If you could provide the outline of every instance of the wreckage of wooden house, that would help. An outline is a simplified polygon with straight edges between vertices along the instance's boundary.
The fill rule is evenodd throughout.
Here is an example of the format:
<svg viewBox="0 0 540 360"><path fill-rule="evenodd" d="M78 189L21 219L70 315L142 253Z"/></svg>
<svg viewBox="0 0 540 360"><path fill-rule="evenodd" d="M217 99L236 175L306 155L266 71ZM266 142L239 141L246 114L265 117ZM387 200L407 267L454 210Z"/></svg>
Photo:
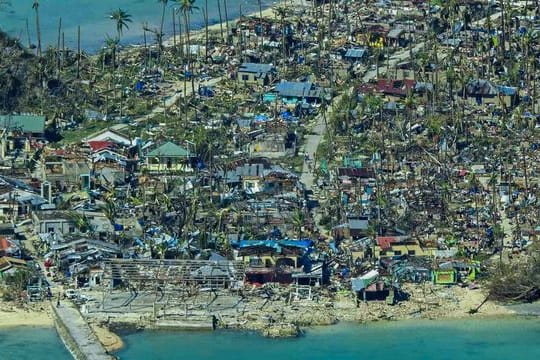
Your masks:
<svg viewBox="0 0 540 360"><path fill-rule="evenodd" d="M126 287L138 289L155 289L159 287L163 289L180 289L190 287L204 288L213 290L238 288L242 286L244 275L244 265L241 261L177 260L153 259L149 260L129 259L109 259L104 261L104 284L108 283L112 288L119 287Z"/></svg>

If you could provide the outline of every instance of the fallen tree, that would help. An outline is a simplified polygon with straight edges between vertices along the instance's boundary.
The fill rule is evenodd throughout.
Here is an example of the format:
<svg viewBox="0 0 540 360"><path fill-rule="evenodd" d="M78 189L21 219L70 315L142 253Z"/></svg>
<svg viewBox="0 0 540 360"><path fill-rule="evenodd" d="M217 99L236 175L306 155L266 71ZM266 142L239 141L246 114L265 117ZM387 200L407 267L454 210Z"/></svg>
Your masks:
<svg viewBox="0 0 540 360"><path fill-rule="evenodd" d="M531 302L540 299L540 258L537 251L532 251L530 255L524 257L518 261L506 263L500 263L493 272L487 285L489 292L489 296L491 300L507 302Z"/></svg>

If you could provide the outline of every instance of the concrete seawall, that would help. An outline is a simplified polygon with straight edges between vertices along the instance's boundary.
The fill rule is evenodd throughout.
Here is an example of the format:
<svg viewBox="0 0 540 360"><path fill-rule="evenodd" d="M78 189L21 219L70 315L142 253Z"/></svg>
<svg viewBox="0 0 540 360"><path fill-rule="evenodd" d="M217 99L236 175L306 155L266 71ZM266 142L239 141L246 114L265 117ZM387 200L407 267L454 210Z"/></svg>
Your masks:
<svg viewBox="0 0 540 360"><path fill-rule="evenodd" d="M112 358L106 351L77 309L70 304L65 303L59 308L51 306L56 329L63 342L70 352L75 360L111 360Z"/></svg>

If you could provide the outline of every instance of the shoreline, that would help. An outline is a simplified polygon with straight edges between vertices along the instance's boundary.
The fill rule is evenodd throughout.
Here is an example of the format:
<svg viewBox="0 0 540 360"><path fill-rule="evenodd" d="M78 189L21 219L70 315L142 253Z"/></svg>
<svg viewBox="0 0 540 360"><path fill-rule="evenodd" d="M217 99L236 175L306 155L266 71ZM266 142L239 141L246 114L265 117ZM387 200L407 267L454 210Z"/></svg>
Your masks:
<svg viewBox="0 0 540 360"><path fill-rule="evenodd" d="M275 14L273 9L275 5L273 5L267 8L263 8L260 14L258 11L244 14L242 14L242 18L254 18L258 19L260 17L266 20L275 19ZM209 35L219 33L223 27L224 36L227 37L226 31L227 23L230 26L242 19L238 17L228 20L230 21L217 22L208 26L208 31ZM194 29L190 29L190 37L192 41L200 41L204 39L206 30L204 23L202 27ZM164 47L169 48L173 47L175 36L171 36L162 42ZM185 35L185 33L181 35L176 35L176 42L178 43ZM295 4L299 6L302 2L297 0Z"/></svg>
<svg viewBox="0 0 540 360"><path fill-rule="evenodd" d="M89 325L96 336L101 343L108 352L113 352L118 351L124 348L125 344L121 336L106 326L90 323Z"/></svg>
<svg viewBox="0 0 540 360"><path fill-rule="evenodd" d="M16 308L15 305L11 305L10 311L5 308L11 304L2 301L0 304L1 308L0 313L0 329L15 327L39 327L54 328L54 321L49 310L47 310L47 304L43 304L43 308L39 309L26 309Z"/></svg>
<svg viewBox="0 0 540 360"><path fill-rule="evenodd" d="M421 320L438 321L478 319L519 318L524 317L535 318L535 315L519 313L506 306L488 301L474 314L469 313L471 301L484 296L480 294L477 296L471 296L471 300L459 301L459 304L444 302L427 308L415 301L406 301L392 306L382 302L375 302L361 303L357 306L348 298L343 298L332 301L318 303L310 302L299 302L293 306L305 309L301 312L294 311L287 305L277 302L268 304L266 310L253 311L219 322L216 330L252 331L264 337L283 338L301 336L304 330L314 327L331 326L341 323L362 324L367 324L379 322L399 322ZM135 324L125 320L130 316L120 316L116 322L114 317L110 317L106 326L109 332L121 338L117 333L137 329L156 331L164 330L181 331L206 330L179 327L159 327L149 321L141 325L140 316ZM475 303L474 308L479 304Z"/></svg>

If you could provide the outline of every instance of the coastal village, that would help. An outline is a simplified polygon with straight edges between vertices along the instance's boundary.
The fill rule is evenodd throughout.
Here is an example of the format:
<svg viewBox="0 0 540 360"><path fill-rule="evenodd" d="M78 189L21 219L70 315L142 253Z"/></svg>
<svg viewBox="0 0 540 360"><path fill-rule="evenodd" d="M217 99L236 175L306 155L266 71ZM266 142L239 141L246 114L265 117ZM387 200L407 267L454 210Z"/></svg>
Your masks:
<svg viewBox="0 0 540 360"><path fill-rule="evenodd" d="M539 197L540 117L539 99L540 33L539 7L535 1L361 1L339 0L285 1L268 9L193 31L188 18L195 10L208 14L204 1L160 1L155 8L173 19L172 39L164 39L163 19L160 27L145 26L144 45L123 45L122 33L134 25L127 8L111 13L111 28L118 32L97 55L63 47L60 34L57 48L28 48L0 33L0 280L1 312L33 311L49 313L72 342L76 358L100 358L77 353L77 336L69 335L71 327L92 331L111 352L118 346L108 329L250 329L271 337L298 336L306 326L334 324L338 322L502 315L515 312L505 302L533 302L540 297L538 242L540 231ZM33 64L23 63L16 69L5 59L26 59L42 65L31 71L39 90L23 84L19 78Z"/></svg>

